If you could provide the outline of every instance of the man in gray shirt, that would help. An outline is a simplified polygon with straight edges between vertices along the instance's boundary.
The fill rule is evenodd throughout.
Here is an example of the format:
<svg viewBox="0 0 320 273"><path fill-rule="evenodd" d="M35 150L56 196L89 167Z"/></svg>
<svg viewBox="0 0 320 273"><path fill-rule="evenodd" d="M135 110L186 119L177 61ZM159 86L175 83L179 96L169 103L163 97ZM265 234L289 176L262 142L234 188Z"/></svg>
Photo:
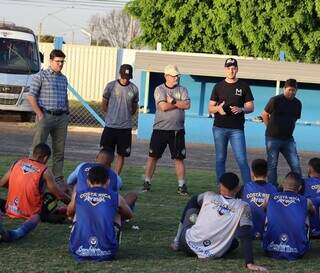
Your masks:
<svg viewBox="0 0 320 273"><path fill-rule="evenodd" d="M129 80L132 79L133 69L131 65L127 64L122 64L119 71L120 77L119 79L108 83L103 93L102 110L105 114L105 127L101 137L100 144L104 148L108 147L114 150L117 148L117 156L115 166L115 172L120 175L124 162L124 158L130 156L131 146L132 115L137 111L139 95L138 94L138 87Z"/></svg>
<svg viewBox="0 0 320 273"><path fill-rule="evenodd" d="M165 83L157 87L154 94L156 105L156 111L154 124L150 144L149 155L146 166L145 179L143 186L143 191L149 191L151 187L151 179L154 173L158 159L161 157L167 145L168 145L171 153L171 158L175 160L175 165L178 182L178 193L182 195L187 195L188 193L185 181L185 171L184 160L186 156L184 123L185 115L184 111L190 108L190 101L187 89L179 85L180 72L175 65L167 65L164 71Z"/></svg>

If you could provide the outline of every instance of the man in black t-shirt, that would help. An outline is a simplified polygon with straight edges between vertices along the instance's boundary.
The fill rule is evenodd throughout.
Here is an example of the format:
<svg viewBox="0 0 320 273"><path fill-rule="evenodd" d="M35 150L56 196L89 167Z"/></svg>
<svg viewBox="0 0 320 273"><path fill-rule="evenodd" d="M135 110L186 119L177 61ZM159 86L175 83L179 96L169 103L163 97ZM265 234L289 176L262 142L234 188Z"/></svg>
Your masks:
<svg viewBox="0 0 320 273"><path fill-rule="evenodd" d="M226 77L223 81L219 82L214 86L209 103L208 112L214 114L214 120L213 133L215 145L216 157L216 178L218 182L221 176L221 175L225 173L225 163L227 155L227 149L229 140L232 147L235 158L240 169L243 182L245 183L251 180L250 175L250 170L247 162L246 147L244 131L245 113L251 113L254 109L253 96L249 86L244 81L240 80L236 77L238 70L237 60L230 58L225 61L225 71Z"/></svg>
<svg viewBox="0 0 320 273"><path fill-rule="evenodd" d="M292 171L301 174L300 163L296 148L296 145L292 134L294 130L296 122L301 116L302 103L296 98L297 86L297 81L294 79L289 79L285 82L284 93L271 98L265 107L262 116L264 122L266 126L266 130L265 134L266 138L266 146L268 166L268 181L277 186L277 168L279 153L280 151L288 163Z"/></svg>

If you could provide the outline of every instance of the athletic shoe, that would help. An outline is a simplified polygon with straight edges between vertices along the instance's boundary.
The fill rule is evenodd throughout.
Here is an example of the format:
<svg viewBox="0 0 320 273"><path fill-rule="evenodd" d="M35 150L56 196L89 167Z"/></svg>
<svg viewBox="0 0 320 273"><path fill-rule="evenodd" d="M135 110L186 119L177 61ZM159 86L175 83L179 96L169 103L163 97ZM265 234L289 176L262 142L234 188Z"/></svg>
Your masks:
<svg viewBox="0 0 320 273"><path fill-rule="evenodd" d="M143 186L143 187L142 191L145 192L152 190L151 189L151 183L149 181L144 181Z"/></svg>
<svg viewBox="0 0 320 273"><path fill-rule="evenodd" d="M189 194L188 191L187 186L188 185L184 184L183 185L178 187L177 193L183 196L187 196Z"/></svg>

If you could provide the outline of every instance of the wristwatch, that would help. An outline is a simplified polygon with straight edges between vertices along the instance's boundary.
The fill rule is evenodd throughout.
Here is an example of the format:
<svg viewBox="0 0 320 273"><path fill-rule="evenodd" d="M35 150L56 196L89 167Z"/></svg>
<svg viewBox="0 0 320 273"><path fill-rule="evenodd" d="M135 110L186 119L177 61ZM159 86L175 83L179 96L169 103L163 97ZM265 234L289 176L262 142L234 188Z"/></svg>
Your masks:
<svg viewBox="0 0 320 273"><path fill-rule="evenodd" d="M175 105L177 102L175 98L173 98L171 102L172 105Z"/></svg>

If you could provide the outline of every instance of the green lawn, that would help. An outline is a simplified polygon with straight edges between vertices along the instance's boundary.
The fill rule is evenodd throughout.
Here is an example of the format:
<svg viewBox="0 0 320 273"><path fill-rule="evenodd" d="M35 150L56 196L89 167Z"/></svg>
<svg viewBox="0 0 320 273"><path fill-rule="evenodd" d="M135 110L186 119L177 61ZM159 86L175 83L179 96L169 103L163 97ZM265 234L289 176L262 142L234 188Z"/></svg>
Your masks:
<svg viewBox="0 0 320 273"><path fill-rule="evenodd" d="M173 169L159 168L156 173L153 183L152 192L141 194L136 207L135 218L126 226L123 234L121 247L117 260L112 262L104 262L96 263L92 262L78 263L71 258L67 250L68 238L70 230L68 225L55 225L42 223L27 237L13 243L0 243L0 272L6 273L13 272L119 272L163 272L167 273L172 272L182 273L195 272L248 272L244 269L240 251L236 251L227 258L218 260L200 261L195 258L184 257L182 253L172 252L168 246L174 236L183 207L187 199L176 194L176 184ZM319 263L320 244L316 240L312 245L312 251L302 260L295 262L289 262L273 260L264 257L260 247L260 243L255 242L255 261L268 267L271 272L319 272ZM212 172L200 170L188 170L187 176L190 190L193 194L214 189L214 180ZM141 176L143 172L142 167L126 166L123 172L124 185L122 192L140 189L142 183ZM0 156L0 176L3 174L14 158L10 157ZM66 176L78 162L68 161L66 165ZM11 220L5 219L4 223L6 227L12 227L20 223ZM140 229L136 230L132 229L132 225L138 225Z"/></svg>

